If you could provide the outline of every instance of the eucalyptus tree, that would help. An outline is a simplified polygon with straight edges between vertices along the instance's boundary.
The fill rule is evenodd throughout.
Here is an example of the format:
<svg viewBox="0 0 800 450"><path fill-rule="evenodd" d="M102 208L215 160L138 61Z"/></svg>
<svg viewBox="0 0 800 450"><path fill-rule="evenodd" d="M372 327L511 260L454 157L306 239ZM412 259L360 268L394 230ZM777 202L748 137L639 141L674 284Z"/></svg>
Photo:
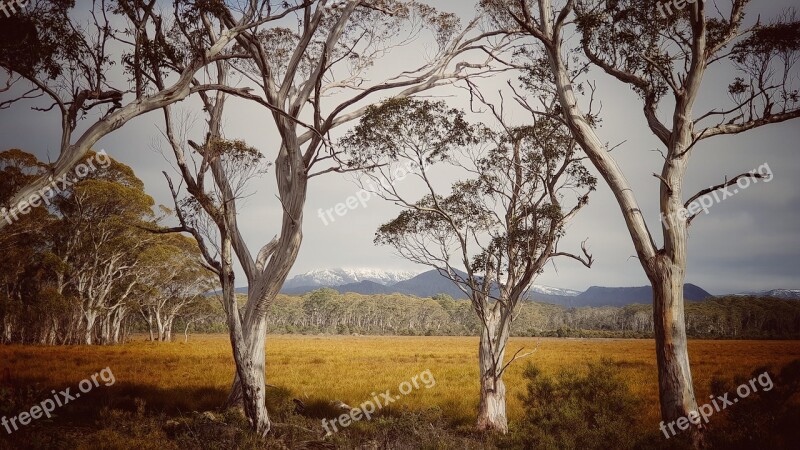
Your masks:
<svg viewBox="0 0 800 450"><path fill-rule="evenodd" d="M509 127L498 109L492 108L501 126L498 132L470 125L460 111L449 108L442 102L395 99L369 109L360 122L343 140L342 146L350 152L352 164L374 168L366 173L381 196L405 209L397 217L379 228L374 242L393 247L400 255L413 262L429 266L454 282L470 301L481 323L479 351L480 397L477 425L479 429L507 432L506 391L503 376L510 364L519 357L521 349L506 361L506 351L511 325L520 303L535 279L554 258L567 256L591 267L592 258L583 245L583 255L570 254L557 249L567 224L588 201L589 192L594 189L595 180L581 163L575 141L558 121L543 118L529 126ZM408 166L426 194L416 201L395 183ZM449 190L442 188L442 181L429 174L438 166L444 166L464 177L453 183Z"/></svg>
<svg viewBox="0 0 800 450"><path fill-rule="evenodd" d="M170 180L180 226L165 230L192 233L200 245L207 265L217 273L221 284L237 369L229 404L242 402L251 426L260 434L266 434L271 426L264 403L265 351L267 312L297 258L302 240L303 213L309 181L324 174L351 170L339 164L340 152L331 146L328 135L333 129L359 117L378 95L408 96L477 74L485 75L494 71L492 64L509 43L508 38L481 31L482 17L478 16L463 28L455 17L416 1L387 0L330 2L324 0L304 2L295 23L271 23L241 31L227 61L219 61L203 75L217 82L204 85L198 80L190 90L199 97L208 116L208 131L199 143L179 135L172 108L165 106L165 133L187 193L180 192ZM226 97L235 97L264 108L258 122L275 128L280 139L274 150L274 168L281 213L274 222L278 229L276 237L254 253L241 235L237 215L238 206L246 181L259 173L263 155L242 141L226 137L221 126ZM179 15L179 28L184 35L212 42L236 27L235 13L224 5L206 11ZM389 70L378 66L398 51L427 34L432 39L431 54ZM238 311L234 291L234 258L242 267L248 286L247 301L243 313ZM143 61L141 70L159 90L164 86L158 75L160 68Z"/></svg>
<svg viewBox="0 0 800 450"><path fill-rule="evenodd" d="M229 20L229 27L211 41L181 32L176 19L182 15L199 13L216 7L216 2L174 2L173 11L161 9L156 0L93 1L87 9L87 1L77 5L71 0L29 1L27 7L11 16L0 19L0 65L5 81L0 91L0 110L28 103L44 117L56 110L61 131L57 145L58 156L49 171L23 186L7 200L8 205L15 206L35 195L81 160L99 140L141 115L185 99L189 96L197 73L206 66L231 57L229 51L240 32L273 21L281 20L307 3L303 1L249 2ZM150 79L152 75L140 70L145 63L158 67L157 75L163 82L157 89ZM8 223L0 221L0 230Z"/></svg>
<svg viewBox="0 0 800 450"><path fill-rule="evenodd" d="M146 250L155 240L137 227L153 221L154 200L144 192L144 183L136 177L131 168L109 158L103 165L59 194L54 200L60 219L52 231L56 237L51 254L59 260L58 273L64 273L69 289L73 289L80 301L78 305L83 319L84 343L89 345L98 341L104 344L119 343L122 323L132 310L133 294L151 269L144 267L142 258ZM96 154L90 153L89 160Z"/></svg>
<svg viewBox="0 0 800 450"><path fill-rule="evenodd" d="M0 234L0 251L3 255L3 263L0 268L0 342L9 344L13 341L15 334L24 332L24 328L35 329L25 326L28 322L24 316L26 284L30 285L31 268L41 261L40 253L37 249L46 239L41 230L41 225L49 223L52 219L44 209L36 209L26 214L17 216L17 221L7 210L1 209L0 221L10 224ZM0 204L5 204L17 190L45 172L48 168L33 156L18 149L0 152ZM44 283L33 283L40 286Z"/></svg>
<svg viewBox="0 0 800 450"><path fill-rule="evenodd" d="M152 239L138 228L152 218L153 200L144 193L144 186L130 168L109 158L90 152L75 173L85 178L68 178L42 197L39 201L14 212L5 211L12 223L0 232L1 248L8 257L1 274L4 295L1 306L10 314L3 314L5 333L11 336L25 324L28 334L19 336L19 342L62 343L119 343L136 294L150 270L142 262L142 253L152 243ZM8 198L24 183L52 167L19 150L0 153L0 171L3 175L0 198ZM178 265L185 265L185 259Z"/></svg>
<svg viewBox="0 0 800 450"><path fill-rule="evenodd" d="M184 326L184 342L188 342L190 332L193 326L199 326L206 330L213 330L216 323L224 323L224 312L221 308L218 297L200 296L195 300L188 304L186 308L182 309L176 321Z"/></svg>
<svg viewBox="0 0 800 450"><path fill-rule="evenodd" d="M139 311L148 324L151 340L157 340L161 342L172 342L173 325L178 317L192 317L194 321L202 320L206 311L203 305L207 303L205 293L212 290L215 284L212 272L207 270L194 239L181 235L168 235L154 241L142 253L142 275L139 283L141 287L135 295ZM158 335L152 334L154 325ZM187 313L194 310L195 315Z"/></svg>
<svg viewBox="0 0 800 450"><path fill-rule="evenodd" d="M688 230L700 211L690 205L701 196L727 188L744 179L764 177L762 173L746 172L723 180L693 195L685 195L684 183L691 156L711 138L736 134L800 117L797 58L800 54L800 22L792 10L766 23L761 17L747 21L745 13L750 0L733 0L723 8L703 0L683 3L684 7L662 15L663 5L657 0L570 0L555 2L551 0L481 0L481 6L493 15L498 30L531 39L525 53L529 59L526 84L557 99L555 103L546 102L530 112L562 120L612 191L621 210L642 267L653 286L653 304L662 420L672 422L697 410L687 349L683 289L686 270ZM633 90L640 97L644 124L660 143L663 162L653 181L660 185L657 202L662 221L662 245L658 245L643 216L640 204L616 157L612 155L594 125L603 118L592 110L594 95L582 98L580 93L602 91L604 87L588 80L596 70L606 74L611 80ZM707 73L713 69L728 82L703 83ZM705 105L716 91L728 96L728 101Z"/></svg>

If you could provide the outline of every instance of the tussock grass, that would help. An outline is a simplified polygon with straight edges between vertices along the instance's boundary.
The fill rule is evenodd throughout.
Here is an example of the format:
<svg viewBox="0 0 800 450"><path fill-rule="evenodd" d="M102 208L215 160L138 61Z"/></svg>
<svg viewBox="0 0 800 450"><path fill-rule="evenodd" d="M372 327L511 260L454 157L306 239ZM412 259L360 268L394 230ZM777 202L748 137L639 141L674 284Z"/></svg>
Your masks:
<svg viewBox="0 0 800 450"><path fill-rule="evenodd" d="M58 347L0 346L0 390L26 393L24 398L8 399L0 404L0 414L14 415L49 397L50 389L74 388L80 380L106 367L111 367L117 382L113 387L101 386L89 395L56 412L55 426L94 426L101 409L123 411L135 415L144 407L149 415L169 417L188 417L195 411L217 411L226 398L234 370L229 341L226 335L192 336L189 343L180 342L165 344L146 342L142 336L127 344L110 347ZM312 406L336 400L355 406L388 389L397 394L399 384L428 369L434 374L436 386L426 390L423 385L381 411L385 420L412 412L435 411L449 427L466 430L473 422L478 400L477 338L457 337L293 336L269 336L267 340L267 371L269 406L274 411L286 407L287 399L297 398ZM630 425L647 433L658 429L657 382L654 341L648 340L602 339L512 338L508 348L509 356L521 347L538 350L527 360L534 361L544 376L553 376L566 367L578 370L605 357L619 369L632 394L641 400L641 409ZM767 365L779 367L800 356L800 341L710 341L694 340L689 345L698 400L708 398L711 378L745 376L757 367ZM526 389L523 373L525 363L523 359L508 370L506 377L511 428L524 416L521 398ZM353 433L371 424L360 424L347 431ZM34 427L50 425L38 420Z"/></svg>

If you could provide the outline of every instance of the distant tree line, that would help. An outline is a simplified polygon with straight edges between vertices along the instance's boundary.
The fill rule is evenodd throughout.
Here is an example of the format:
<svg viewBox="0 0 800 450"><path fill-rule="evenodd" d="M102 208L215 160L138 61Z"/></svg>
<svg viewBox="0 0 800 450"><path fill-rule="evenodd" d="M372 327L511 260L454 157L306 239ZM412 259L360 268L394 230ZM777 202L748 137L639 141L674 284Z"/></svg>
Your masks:
<svg viewBox="0 0 800 450"><path fill-rule="evenodd" d="M352 293L341 294L332 289L324 288L309 293L301 297L281 295L276 299L269 316L268 332L276 334L347 334L420 336L425 335L474 335L479 331L480 323L468 300L455 300L447 295L440 294L429 299L397 294L364 295ZM697 338L753 339L777 339L800 338L800 302L770 298L731 296L686 304L687 329L690 336ZM527 300L521 304L518 314L514 318L513 336L572 337L616 337L649 338L653 336L653 324L652 305L636 304L619 307L608 306L571 308ZM201 331L219 330L224 324L211 322Z"/></svg>

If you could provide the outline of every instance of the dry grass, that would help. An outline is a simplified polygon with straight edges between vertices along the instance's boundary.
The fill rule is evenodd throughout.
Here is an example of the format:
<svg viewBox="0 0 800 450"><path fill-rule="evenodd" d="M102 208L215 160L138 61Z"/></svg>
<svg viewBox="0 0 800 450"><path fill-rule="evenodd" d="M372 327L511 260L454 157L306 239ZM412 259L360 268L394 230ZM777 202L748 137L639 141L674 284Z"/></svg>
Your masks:
<svg viewBox="0 0 800 450"><path fill-rule="evenodd" d="M294 397L315 400L340 400L353 406L371 398L373 392L396 391L400 383L429 368L438 383L434 388L418 390L396 402L394 408L438 406L454 424L471 423L476 409L478 392L477 339L464 337L269 336L268 341L268 383L289 390ZM138 340L126 345L111 347L36 347L0 346L0 374L16 383L35 383L44 391L76 385L82 379L108 366L113 370L118 384L104 389L102 396L109 406L123 407L137 397L146 400L148 408L169 413L215 409L224 401L234 369L227 335L194 336L189 343L156 344ZM509 345L510 354L522 347L539 349L528 360L536 362L546 374L553 374L558 368L608 357L618 363L634 393L646 402L640 417L632 418L638 425L651 428L658 422L658 409L654 343L649 340L626 340L540 339L514 338ZM710 377L720 374L729 379L738 374L745 375L761 365L781 366L800 357L800 341L690 341L690 348L698 400L708 398ZM521 377L524 360L512 366L506 376L511 423L520 416L522 409L518 396L525 390Z"/></svg>

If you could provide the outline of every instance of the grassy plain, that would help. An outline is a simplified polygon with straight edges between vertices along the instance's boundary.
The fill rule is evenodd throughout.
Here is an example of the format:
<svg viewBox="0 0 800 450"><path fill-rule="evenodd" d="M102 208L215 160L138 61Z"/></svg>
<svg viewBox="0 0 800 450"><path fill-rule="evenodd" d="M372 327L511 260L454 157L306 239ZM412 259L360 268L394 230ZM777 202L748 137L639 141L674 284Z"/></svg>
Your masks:
<svg viewBox="0 0 800 450"><path fill-rule="evenodd" d="M269 336L267 346L267 383L288 389L297 398L339 400L352 405L371 399L371 392L396 391L400 383L429 368L436 380L435 388L417 390L393 405L414 408L436 405L455 421L470 422L476 406L478 390L477 338L459 337L288 336ZM129 344L112 347L38 347L0 346L0 371L15 380L24 380L51 388L74 386L82 379L105 367L111 367L117 381L115 387L106 388L112 401L116 391L139 395L150 405L167 410L204 410L216 408L225 398L234 369L229 342L226 335L192 336L188 343L159 344L137 340ZM648 405L637 420L654 423L659 414L654 342L650 340L600 339L512 338L508 348L511 354L522 346L528 351L537 348L534 354L513 364L507 373L506 383L509 395L509 412L512 422L522 409L517 395L523 392L522 369L528 360L535 363L547 373L554 373L558 368L607 357L620 365L632 390ZM730 378L737 374L745 375L761 365L782 365L800 357L800 341L690 341L689 348L698 399L707 398L709 382L715 374Z"/></svg>
<svg viewBox="0 0 800 450"><path fill-rule="evenodd" d="M339 400L354 406L372 398L372 392L398 391L399 384L426 370L431 370L437 385L429 390L422 387L394 403L391 408L421 409L437 405L453 426L472 423L478 400L477 338L466 337L292 336L268 337L267 383L287 391L295 398L326 401ZM168 415L217 409L225 399L234 369L228 340L226 335L192 336L188 343L151 343L139 338L129 344L109 347L54 347L0 346L0 382L36 386L35 391L43 393L72 386L75 392L78 381L109 366L117 379L113 387L99 386L92 394L97 402L111 408L133 408L134 399L144 399L147 409ZM535 354L512 365L506 375L510 422L521 416L522 408L519 397L525 390L521 371L527 361L535 362L548 375L560 368L608 357L619 366L634 394L645 400L640 416L631 418L633 427L656 430L658 420L657 382L653 340L598 339L512 338L508 348L510 355L523 346L527 351L536 348ZM698 400L708 399L710 379L717 374L729 379L737 375L747 375L762 365L780 366L800 357L800 341L694 341L689 346Z"/></svg>

